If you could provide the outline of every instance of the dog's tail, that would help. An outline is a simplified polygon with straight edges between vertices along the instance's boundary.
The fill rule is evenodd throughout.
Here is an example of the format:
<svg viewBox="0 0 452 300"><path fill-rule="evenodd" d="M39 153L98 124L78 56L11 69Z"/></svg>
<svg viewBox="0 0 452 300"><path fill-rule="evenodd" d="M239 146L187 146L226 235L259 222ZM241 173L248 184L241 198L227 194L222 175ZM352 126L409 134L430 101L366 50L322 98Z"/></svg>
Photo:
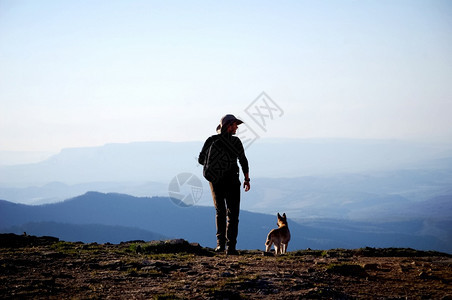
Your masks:
<svg viewBox="0 0 452 300"><path fill-rule="evenodd" d="M265 243L265 245L267 245L271 244L271 237L273 230L268 234L267 239Z"/></svg>

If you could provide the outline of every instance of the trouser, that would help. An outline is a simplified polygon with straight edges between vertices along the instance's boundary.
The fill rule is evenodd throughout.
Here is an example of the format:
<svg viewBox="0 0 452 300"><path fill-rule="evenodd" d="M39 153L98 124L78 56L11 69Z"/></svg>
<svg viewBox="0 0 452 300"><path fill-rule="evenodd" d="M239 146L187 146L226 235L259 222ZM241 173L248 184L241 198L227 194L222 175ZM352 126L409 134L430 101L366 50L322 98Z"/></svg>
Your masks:
<svg viewBox="0 0 452 300"><path fill-rule="evenodd" d="M217 231L216 235L217 239L217 245L223 247L227 245L228 249L235 249L237 241L240 204L240 182L238 177L234 177L219 181L218 183L210 183L211 190L216 212L216 227Z"/></svg>

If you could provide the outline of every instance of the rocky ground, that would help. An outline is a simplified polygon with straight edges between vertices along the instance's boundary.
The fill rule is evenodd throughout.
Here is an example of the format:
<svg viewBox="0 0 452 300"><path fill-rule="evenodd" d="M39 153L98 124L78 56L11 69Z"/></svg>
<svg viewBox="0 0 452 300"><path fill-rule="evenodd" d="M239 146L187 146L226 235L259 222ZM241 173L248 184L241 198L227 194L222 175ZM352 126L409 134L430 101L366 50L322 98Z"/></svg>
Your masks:
<svg viewBox="0 0 452 300"><path fill-rule="evenodd" d="M149 242L137 241L122 243L118 245L71 243L48 237L19 236L5 233L0 238L0 299L71 299L102 298L137 299L355 299L452 299L452 256L444 253L415 251L411 249L382 249L366 248L354 250L337 249L324 251L308 250L291 252L282 256L264 256L261 251L240 251L240 256L228 256L214 253L212 249L206 248L180 240L161 242Z"/></svg>

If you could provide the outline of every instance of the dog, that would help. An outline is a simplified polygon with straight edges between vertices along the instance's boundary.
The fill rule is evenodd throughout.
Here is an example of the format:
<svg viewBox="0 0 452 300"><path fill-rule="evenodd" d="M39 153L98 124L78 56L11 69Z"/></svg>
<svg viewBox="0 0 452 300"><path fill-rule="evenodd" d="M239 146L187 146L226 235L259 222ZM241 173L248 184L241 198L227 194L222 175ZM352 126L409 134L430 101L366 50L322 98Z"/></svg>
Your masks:
<svg viewBox="0 0 452 300"><path fill-rule="evenodd" d="M290 232L288 226L286 215L284 212L282 216L278 212L277 217L277 222L278 228L270 231L268 235L265 243L266 247L266 253L268 253L273 243L274 245L276 255L285 254L291 237Z"/></svg>

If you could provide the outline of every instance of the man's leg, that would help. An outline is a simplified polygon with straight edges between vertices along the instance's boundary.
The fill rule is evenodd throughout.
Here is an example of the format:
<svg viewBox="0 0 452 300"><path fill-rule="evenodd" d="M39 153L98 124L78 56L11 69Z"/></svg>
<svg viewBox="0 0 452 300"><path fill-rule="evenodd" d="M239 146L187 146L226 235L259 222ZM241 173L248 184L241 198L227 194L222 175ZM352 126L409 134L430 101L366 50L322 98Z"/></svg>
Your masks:
<svg viewBox="0 0 452 300"><path fill-rule="evenodd" d="M238 233L239 215L240 207L240 183L237 178L237 181L232 182L226 190L227 219L227 231L226 233L228 252L233 252L236 250L236 246Z"/></svg>
<svg viewBox="0 0 452 300"><path fill-rule="evenodd" d="M226 236L226 211L225 200L224 189L220 184L215 184L210 183L211 191L216 213L216 225L217 251L221 251L225 250Z"/></svg>

